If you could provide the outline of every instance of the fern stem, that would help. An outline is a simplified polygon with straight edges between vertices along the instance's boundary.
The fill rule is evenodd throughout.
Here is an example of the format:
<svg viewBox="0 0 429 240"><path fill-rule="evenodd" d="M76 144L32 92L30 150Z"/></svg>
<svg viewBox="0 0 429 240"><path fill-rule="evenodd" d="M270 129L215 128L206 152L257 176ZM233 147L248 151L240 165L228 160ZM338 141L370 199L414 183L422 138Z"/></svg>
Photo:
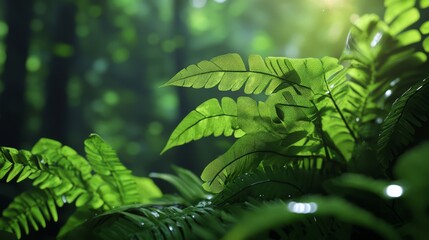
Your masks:
<svg viewBox="0 0 429 240"><path fill-rule="evenodd" d="M328 84L325 76L324 79L326 86L328 90L327 92L328 96L331 100L334 106L341 118L349 132L355 142L357 141L357 139L353 131L347 122L347 121L344 116L342 112L336 102L331 93L331 91L328 86Z"/></svg>
<svg viewBox="0 0 429 240"><path fill-rule="evenodd" d="M284 77L281 77L277 75L266 73L267 72L256 71L242 70L244 71L236 70L235 71L229 70L222 70L218 71L208 71L204 72L204 74L221 73L248 73L259 74L269 76L280 80L288 83L293 86L295 85L306 89L311 90L311 88L307 86L288 80ZM184 80L189 78L196 77L203 74L199 73L201 74L195 74L180 78L180 80Z"/></svg>

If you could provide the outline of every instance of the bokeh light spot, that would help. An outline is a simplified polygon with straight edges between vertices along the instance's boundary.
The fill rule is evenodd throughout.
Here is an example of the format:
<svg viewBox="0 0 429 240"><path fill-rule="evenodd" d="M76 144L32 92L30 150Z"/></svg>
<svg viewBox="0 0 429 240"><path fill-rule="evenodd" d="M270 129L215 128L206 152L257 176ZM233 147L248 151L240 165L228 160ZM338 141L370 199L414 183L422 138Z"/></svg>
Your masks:
<svg viewBox="0 0 429 240"><path fill-rule="evenodd" d="M33 19L31 22L31 28L32 30L37 32L38 31L39 31L43 30L44 24L42 20L40 19Z"/></svg>
<svg viewBox="0 0 429 240"><path fill-rule="evenodd" d="M105 92L103 98L104 100L107 104L112 106L117 105L118 101L119 103L119 98L118 94L114 91L113 91L110 90Z"/></svg>
<svg viewBox="0 0 429 240"><path fill-rule="evenodd" d="M163 126L160 122L155 121L151 122L148 126L148 132L152 135L153 135L157 136L161 134L163 130Z"/></svg>
<svg viewBox="0 0 429 240"><path fill-rule="evenodd" d="M125 62L129 57L129 51L127 49L123 48L118 48L114 50L112 54L112 58L114 62L119 63Z"/></svg>
<svg viewBox="0 0 429 240"><path fill-rule="evenodd" d="M141 151L141 147L139 143L137 142L131 142L126 145L126 151L129 155L134 156L138 155Z"/></svg>
<svg viewBox="0 0 429 240"><path fill-rule="evenodd" d="M2 37L6 35L8 31L8 26L4 21L0 21L0 37Z"/></svg>
<svg viewBox="0 0 429 240"><path fill-rule="evenodd" d="M397 198L401 196L402 196L403 192L403 188L401 186L394 184L390 185L385 188L385 194L390 197L393 198Z"/></svg>
<svg viewBox="0 0 429 240"><path fill-rule="evenodd" d="M192 6L196 8L202 8L207 4L207 0L192 0Z"/></svg>
<svg viewBox="0 0 429 240"><path fill-rule="evenodd" d="M72 56L74 53L74 49L71 45L64 43L56 43L53 48L54 54L60 57L64 57L64 58Z"/></svg>
<svg viewBox="0 0 429 240"><path fill-rule="evenodd" d="M271 46L272 45L271 38L266 34L259 34L253 39L252 44L252 48L256 50L257 52L264 51L268 50Z"/></svg>
<svg viewBox="0 0 429 240"><path fill-rule="evenodd" d="M26 65L27 70L31 72L35 72L39 70L41 66L41 62L39 57L37 56L32 55L27 58Z"/></svg>
<svg viewBox="0 0 429 240"><path fill-rule="evenodd" d="M293 201L288 204L288 210L291 212L299 214L308 214L316 212L318 208L318 206L317 204L313 202L307 203L295 202Z"/></svg>

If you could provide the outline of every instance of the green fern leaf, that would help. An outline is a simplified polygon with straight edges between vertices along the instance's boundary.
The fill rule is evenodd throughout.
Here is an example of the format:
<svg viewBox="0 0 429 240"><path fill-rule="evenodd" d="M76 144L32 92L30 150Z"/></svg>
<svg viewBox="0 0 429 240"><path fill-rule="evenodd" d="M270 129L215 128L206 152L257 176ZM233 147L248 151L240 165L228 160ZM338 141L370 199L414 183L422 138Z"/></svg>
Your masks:
<svg viewBox="0 0 429 240"><path fill-rule="evenodd" d="M84 141L85 149L88 161L92 168L106 184L102 186L98 190L102 192L101 196L110 207L126 204L135 203L139 201L140 197L137 191L136 183L130 170L127 169L119 160L114 150L97 135L93 134Z"/></svg>
<svg viewBox="0 0 429 240"><path fill-rule="evenodd" d="M100 207L104 204L97 190L103 183L96 180L98 179L91 174L92 169L87 160L82 157L73 149L67 146L63 146L60 142L50 139L42 138L36 143L32 149L32 153L36 155L42 156L43 165L47 165L48 171L44 171L41 175L48 173L61 179L62 183L54 188L51 187L55 195L63 198L66 202L71 203L75 201L75 205L78 207L85 205L89 205L96 209ZM43 189L47 187L48 179L41 182L40 188ZM39 182L37 178L33 183L36 187Z"/></svg>
<svg viewBox="0 0 429 240"><path fill-rule="evenodd" d="M237 123L240 129L246 134L250 134L260 132L267 132L272 134L276 134L279 132L284 131L284 126L277 121L273 113L274 107L270 107L270 106L263 102L257 102L251 98L247 97L239 97L237 101L238 110L237 111L238 118L237 119Z"/></svg>
<svg viewBox="0 0 429 240"><path fill-rule="evenodd" d="M225 185L241 174L256 169L263 160L268 160L272 163L282 163L284 164L301 159L314 158L322 158L325 156L314 154L313 149L299 145L304 143L308 132L299 129L299 131L291 132L287 135L280 138L277 136L265 133L249 134L237 140L226 153L217 158L207 165L202 174L201 177L204 182L204 188L208 191L216 193L222 191Z"/></svg>
<svg viewBox="0 0 429 240"><path fill-rule="evenodd" d="M362 190L373 194L383 199L390 199L390 197L386 195L385 191L387 186L389 185L389 182L382 180L376 180L367 176L356 174L351 173L347 173L335 178L330 180L323 185L331 192L335 193L339 189L344 188L351 189L351 191ZM357 194L362 194L361 192L357 192Z"/></svg>
<svg viewBox="0 0 429 240"><path fill-rule="evenodd" d="M241 203L253 198L259 200L268 201L276 199L287 199L296 198L309 193L315 194L321 191L318 183L323 181L321 173L319 162L313 159L303 159L280 167L276 166L269 166L261 167L250 173L246 173L242 174L226 185L224 190L215 196L213 200L213 204L218 205L222 205L236 203ZM302 161L309 161L312 163L307 166L303 166Z"/></svg>
<svg viewBox="0 0 429 240"><path fill-rule="evenodd" d="M45 190L34 190L25 192L15 197L13 201L2 213L3 217L0 221L0 229L2 229L14 233L19 240L23 232L28 235L29 231L29 224L37 231L41 227L46 228L46 222L52 220L56 222L58 219L58 215L56 207L61 207L63 204L60 197L56 197L51 193Z"/></svg>
<svg viewBox="0 0 429 240"><path fill-rule="evenodd" d="M299 202L292 201L288 203L280 201L269 203L264 206L262 206L238 219L237 224L225 235L223 239L228 240L234 240L247 239L257 234L271 229L275 229L279 227L305 221L309 217L332 217L339 221L363 227L374 231L386 239L397 240L401 239L396 234L395 230L387 223L375 217L371 213L353 205L340 198L336 197L309 196L304 198ZM316 239L314 237L310 239Z"/></svg>
<svg viewBox="0 0 429 240"><path fill-rule="evenodd" d="M390 112L382 124L382 128L378 140L378 150L379 158L385 166L391 166L394 156L396 156L413 140L413 136L416 128L421 126L423 121L427 121L429 113L429 79L424 79L424 80L414 85L399 98L394 103Z"/></svg>
<svg viewBox="0 0 429 240"><path fill-rule="evenodd" d="M73 240L80 239L83 235L89 238L106 240L127 239L219 239L222 235L225 228L232 223L228 218L228 214L220 210L216 210L209 206L201 207L192 206L187 208L182 209L176 206L155 207L138 205L131 205L122 207L99 215L91 219L66 235L63 239Z"/></svg>
<svg viewBox="0 0 429 240"><path fill-rule="evenodd" d="M388 113L391 103L419 79L418 75L422 73L423 64L428 60L425 52L414 49L416 45L424 44L422 33L418 30L425 25L428 19L420 18L420 10L414 0L406 1L385 1L386 11L384 22L374 15L367 15L361 18L353 25L348 37L346 48L341 58L343 62L349 65L344 71L347 76L335 77L328 81L329 89L343 115L345 120L355 135L368 141L375 138L382 120ZM419 18L423 22L423 26L415 26Z"/></svg>
<svg viewBox="0 0 429 240"><path fill-rule="evenodd" d="M244 133L239 128L237 124L237 104L231 98L223 97L220 103L217 99L211 99L203 103L185 117L172 133L166 145L162 151L161 154L173 147L177 146L212 135L216 137L222 135L229 136L234 135L234 137L241 137Z"/></svg>
<svg viewBox="0 0 429 240"><path fill-rule="evenodd" d="M245 94L259 94L263 92L267 95L284 88L291 88L297 94L310 93L311 89L321 88L318 80L324 76L325 71L322 67L322 63L327 66L334 62L337 63L336 59L326 57L322 59L315 59L311 58L301 59L294 59L275 57L270 57L263 59L259 56L253 55L249 57L249 68L247 69L241 57L237 54L229 54L216 57L209 61L203 61L197 64L184 69L177 74L163 86L175 85L173 86L200 88L211 88L218 86L219 91L236 91L244 87Z"/></svg>
<svg viewBox="0 0 429 240"><path fill-rule="evenodd" d="M11 148L3 147L0 150L0 178L7 177L6 181L8 182L17 177L18 177L17 182L23 181L28 178L34 180L33 184L42 188L51 187L55 187L59 186L62 182L60 178L46 171L48 167L44 165L44 159L40 156L32 155L31 152L24 150L19 150Z"/></svg>

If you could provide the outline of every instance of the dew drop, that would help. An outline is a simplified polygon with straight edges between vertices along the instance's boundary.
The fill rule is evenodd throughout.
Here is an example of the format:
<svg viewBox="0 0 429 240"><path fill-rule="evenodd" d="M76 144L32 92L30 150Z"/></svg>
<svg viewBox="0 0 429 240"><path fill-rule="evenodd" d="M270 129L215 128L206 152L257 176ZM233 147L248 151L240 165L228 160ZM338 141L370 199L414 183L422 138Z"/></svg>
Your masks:
<svg viewBox="0 0 429 240"><path fill-rule="evenodd" d="M356 122L360 122L360 118L358 116L355 120Z"/></svg>
<svg viewBox="0 0 429 240"><path fill-rule="evenodd" d="M399 84L400 78L397 78L395 79L394 80L390 82L390 86L392 87L396 85L398 82Z"/></svg>
<svg viewBox="0 0 429 240"><path fill-rule="evenodd" d="M370 44L371 47L375 47L380 41L382 38L383 34L381 32L377 32L372 40Z"/></svg>
<svg viewBox="0 0 429 240"><path fill-rule="evenodd" d="M45 164L47 162L43 159L41 159L40 162L41 164Z"/></svg>
<svg viewBox="0 0 429 240"><path fill-rule="evenodd" d="M415 90L418 91L424 86L420 85L422 86L420 86Z"/></svg>
<svg viewBox="0 0 429 240"><path fill-rule="evenodd" d="M150 214L157 218L160 216L158 212L154 211L149 212L152 213Z"/></svg>
<svg viewBox="0 0 429 240"><path fill-rule="evenodd" d="M333 89L335 85L333 84L332 83L329 87L331 88L329 89Z"/></svg>
<svg viewBox="0 0 429 240"><path fill-rule="evenodd" d="M383 118L379 117L380 118L376 118L376 120L375 120L377 124L379 124L383 123Z"/></svg>
<svg viewBox="0 0 429 240"><path fill-rule="evenodd" d="M145 224L146 223L142 222L141 221L140 226L144 226Z"/></svg>
<svg viewBox="0 0 429 240"><path fill-rule="evenodd" d="M172 226L168 226L168 228L172 233L173 231L174 230Z"/></svg>
<svg viewBox="0 0 429 240"><path fill-rule="evenodd" d="M200 207L205 207L211 204L211 201L202 201L200 202L195 206Z"/></svg>
<svg viewBox="0 0 429 240"><path fill-rule="evenodd" d="M67 203L67 199L65 195L62 195L61 199L63 203Z"/></svg>
<svg viewBox="0 0 429 240"><path fill-rule="evenodd" d="M390 89L386 91L384 95L386 96L384 97L388 97L392 95L392 89L391 91Z"/></svg>

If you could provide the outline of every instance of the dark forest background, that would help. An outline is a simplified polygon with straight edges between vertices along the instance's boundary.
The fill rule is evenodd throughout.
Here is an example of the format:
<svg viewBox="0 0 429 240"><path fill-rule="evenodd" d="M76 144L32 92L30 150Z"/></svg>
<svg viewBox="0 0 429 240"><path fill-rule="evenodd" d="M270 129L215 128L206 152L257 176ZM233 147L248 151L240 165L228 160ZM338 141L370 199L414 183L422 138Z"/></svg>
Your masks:
<svg viewBox="0 0 429 240"><path fill-rule="evenodd" d="M214 90L200 90L159 87L186 65L226 53L236 52L245 57L251 54L266 56L308 57L339 56L344 46L349 26L364 13L374 13L379 14L383 11L382 0L166 0L0 0L0 146L29 149L41 136L56 139L82 153L84 139L92 132L100 135L117 150L122 162L138 175L147 175L150 171L169 172L169 165L174 164L189 168L198 174L207 163L225 150L230 145L228 139L208 139L173 149L161 156L159 154L173 129L184 116L203 101L221 95ZM6 184L1 184L1 199L9 199L20 191L20 187L16 188Z"/></svg>

